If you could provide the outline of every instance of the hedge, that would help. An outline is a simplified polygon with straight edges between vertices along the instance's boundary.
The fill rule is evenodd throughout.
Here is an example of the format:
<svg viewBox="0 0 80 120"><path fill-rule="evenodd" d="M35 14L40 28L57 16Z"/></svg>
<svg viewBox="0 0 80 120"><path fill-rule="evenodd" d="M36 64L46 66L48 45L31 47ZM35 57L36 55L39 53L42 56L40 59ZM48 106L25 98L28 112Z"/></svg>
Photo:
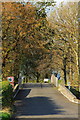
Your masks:
<svg viewBox="0 0 80 120"><path fill-rule="evenodd" d="M11 116L9 113L4 112L3 111L0 115L1 120L10 120Z"/></svg>
<svg viewBox="0 0 80 120"><path fill-rule="evenodd" d="M7 81L3 81L2 84L2 108L8 107L12 107L13 103L13 90L12 85L9 85L11 84Z"/></svg>

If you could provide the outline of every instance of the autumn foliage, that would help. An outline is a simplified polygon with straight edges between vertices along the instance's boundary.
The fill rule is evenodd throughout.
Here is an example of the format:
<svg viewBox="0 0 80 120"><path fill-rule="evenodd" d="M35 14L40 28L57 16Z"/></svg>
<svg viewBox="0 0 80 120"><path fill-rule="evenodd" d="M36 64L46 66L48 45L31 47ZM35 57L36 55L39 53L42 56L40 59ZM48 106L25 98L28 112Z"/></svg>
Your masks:
<svg viewBox="0 0 80 120"><path fill-rule="evenodd" d="M62 79L64 79L66 84L67 84L69 80L72 84L78 84L78 36L78 32L77 11L77 4L75 3L69 3L64 5L62 4L59 8L53 9L55 10L51 12L51 15L47 16L45 12L45 7L52 4L53 3L39 2L39 7L37 7L29 2L25 3L15 2L4 2L6 3L2 3L2 34L3 32L2 38L3 52L2 50L3 58L2 70L3 72L3 79L4 79L8 76L14 76L17 78L19 77L19 73L22 73L22 75L26 75L28 79L32 76L37 79L37 83L38 82L40 77L44 78L46 74L51 75L52 71L56 71L60 72Z"/></svg>
<svg viewBox="0 0 80 120"><path fill-rule="evenodd" d="M2 4L3 9L2 16L2 29L3 37L2 35L3 51L3 62L2 66L3 72L3 79L10 75L14 76L18 76L21 71L23 71L24 74L33 74L37 76L42 69L44 68L43 66L45 65L45 61L44 57L47 55L43 55L48 52L50 51L44 47L48 42L48 38L50 33L48 27L47 28L48 23L45 17L37 17L36 8L28 2L29 3L22 4L24 3L6 2ZM39 67L40 66L41 66L43 67Z"/></svg>

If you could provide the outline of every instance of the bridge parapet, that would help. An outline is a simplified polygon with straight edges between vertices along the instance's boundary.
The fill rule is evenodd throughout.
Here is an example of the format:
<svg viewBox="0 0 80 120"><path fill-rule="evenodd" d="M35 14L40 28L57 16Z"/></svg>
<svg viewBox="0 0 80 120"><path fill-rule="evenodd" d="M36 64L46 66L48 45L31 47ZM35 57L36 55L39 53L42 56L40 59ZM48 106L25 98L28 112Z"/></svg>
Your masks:
<svg viewBox="0 0 80 120"><path fill-rule="evenodd" d="M65 86L59 85L59 86L58 90L69 100L72 102L80 104L78 99L77 99L75 95L71 94L73 93L69 91L71 90L68 90Z"/></svg>
<svg viewBox="0 0 80 120"><path fill-rule="evenodd" d="M51 79L51 83L55 85L57 88L58 86L58 78L54 76L56 75L52 74Z"/></svg>
<svg viewBox="0 0 80 120"><path fill-rule="evenodd" d="M22 89L22 85L23 79L18 79L18 84L15 85L13 91L13 97L15 98L18 93L20 89L21 87Z"/></svg>

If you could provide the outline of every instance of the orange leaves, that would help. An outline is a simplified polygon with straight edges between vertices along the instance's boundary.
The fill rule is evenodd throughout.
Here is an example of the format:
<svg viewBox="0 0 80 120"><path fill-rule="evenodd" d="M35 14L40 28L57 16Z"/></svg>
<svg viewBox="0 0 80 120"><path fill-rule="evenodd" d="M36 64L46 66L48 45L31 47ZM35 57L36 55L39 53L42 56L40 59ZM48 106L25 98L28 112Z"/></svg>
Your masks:
<svg viewBox="0 0 80 120"><path fill-rule="evenodd" d="M39 60L39 63L42 58L43 54L49 52L44 46L46 44L47 40L46 41L47 35L43 32L47 31L46 22L47 24L46 19L40 18L36 19L36 11L35 7L34 7L29 3L25 5L19 3L14 2L10 2L6 3L3 3L3 47L4 47L3 51L3 55L4 69L6 75L6 73L7 67L10 73L12 68L13 71L17 71L18 73L17 69L19 69L22 62L25 63L25 67L27 63L30 67L30 69L33 69L35 65L31 66L30 65L29 61L30 61L36 64L35 66L38 66L38 62ZM43 60L41 64L44 64L45 60ZM24 58L26 58L26 61L24 61ZM11 69L9 66L10 63ZM49 59L49 58L47 57L48 58L47 63ZM44 23L45 21L45 25ZM46 39L45 37L46 35ZM27 61L29 62L26 62Z"/></svg>

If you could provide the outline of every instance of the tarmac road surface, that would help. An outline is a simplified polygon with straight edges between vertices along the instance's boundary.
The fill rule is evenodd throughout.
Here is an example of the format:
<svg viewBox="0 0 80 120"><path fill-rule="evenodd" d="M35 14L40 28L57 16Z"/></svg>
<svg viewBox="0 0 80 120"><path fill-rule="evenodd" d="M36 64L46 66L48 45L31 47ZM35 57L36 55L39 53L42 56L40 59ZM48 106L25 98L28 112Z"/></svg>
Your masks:
<svg viewBox="0 0 80 120"><path fill-rule="evenodd" d="M15 120L45 120L79 120L78 115L78 104L70 102L67 98L66 98L58 91L56 87L52 86L51 84L45 83L42 84L40 83L35 84L27 83L28 84L24 84L23 89L21 89L16 97L15 104L16 111L14 117L15 115Z"/></svg>

